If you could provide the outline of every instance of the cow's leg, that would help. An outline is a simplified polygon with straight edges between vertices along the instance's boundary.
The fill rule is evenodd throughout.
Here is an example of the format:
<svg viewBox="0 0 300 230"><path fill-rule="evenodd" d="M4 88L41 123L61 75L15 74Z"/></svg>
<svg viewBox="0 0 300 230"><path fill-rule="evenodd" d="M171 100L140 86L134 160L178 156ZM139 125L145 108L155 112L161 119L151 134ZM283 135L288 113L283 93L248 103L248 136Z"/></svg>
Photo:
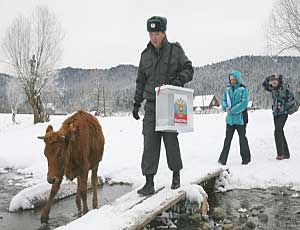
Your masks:
<svg viewBox="0 0 300 230"><path fill-rule="evenodd" d="M46 204L42 211L41 220L40 218L42 224L43 223L48 223L50 210L51 208L52 203L54 198L58 191L60 187L60 185L61 181L60 183L57 183L53 184L51 190L50 195Z"/></svg>
<svg viewBox="0 0 300 230"><path fill-rule="evenodd" d="M93 209L97 209L98 207L98 202L97 191L98 179L97 175L98 165L96 168L92 170L91 180L92 180L93 197L92 203L93 205Z"/></svg>
<svg viewBox="0 0 300 230"><path fill-rule="evenodd" d="M80 188L80 192L81 198L83 202L83 214L87 213L88 212L87 199L87 186L88 174L88 170L86 170L86 171L81 177Z"/></svg>
<svg viewBox="0 0 300 230"><path fill-rule="evenodd" d="M78 211L79 214L81 211L81 201L80 188L80 184L81 182L80 177L77 177L77 189L76 200L76 204Z"/></svg>

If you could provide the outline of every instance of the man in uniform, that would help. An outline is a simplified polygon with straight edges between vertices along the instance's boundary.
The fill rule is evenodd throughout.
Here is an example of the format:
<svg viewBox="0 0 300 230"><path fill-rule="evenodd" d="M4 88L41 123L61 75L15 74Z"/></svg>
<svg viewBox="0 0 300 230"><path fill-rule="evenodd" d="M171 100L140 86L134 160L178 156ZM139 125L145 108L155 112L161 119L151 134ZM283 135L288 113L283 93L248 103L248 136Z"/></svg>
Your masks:
<svg viewBox="0 0 300 230"><path fill-rule="evenodd" d="M136 120L140 119L139 114L139 109L143 101L146 100L144 108L145 112L143 123L144 148L141 166L143 175L146 177L146 184L137 192L142 195L150 195L155 193L153 178L157 172L160 154L161 142L162 137L166 150L168 166L173 172L173 178L171 188L176 189L180 187L180 170L183 169L177 133L163 132L155 132L155 104L156 97L155 92L155 88L162 85L171 85L183 87L186 83L192 80L194 71L191 62L186 56L182 48L179 43L172 43L168 42L166 35L167 19L163 17L155 16L147 20L147 29L149 33L150 40L146 49L142 52L138 70L138 75L136 81L136 89L134 99L134 103L133 116Z"/></svg>

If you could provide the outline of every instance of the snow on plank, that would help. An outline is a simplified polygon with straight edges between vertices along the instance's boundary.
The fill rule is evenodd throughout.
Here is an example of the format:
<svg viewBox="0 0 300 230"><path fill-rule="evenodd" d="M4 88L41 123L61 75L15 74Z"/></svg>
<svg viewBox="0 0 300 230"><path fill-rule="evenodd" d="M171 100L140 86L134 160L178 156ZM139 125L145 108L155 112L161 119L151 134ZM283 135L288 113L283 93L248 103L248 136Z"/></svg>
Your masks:
<svg viewBox="0 0 300 230"><path fill-rule="evenodd" d="M106 205L97 210L93 210L88 213L83 217L76 220L65 226L58 228L60 230L67 230L72 229L76 230L83 229L95 229L124 230L138 229L149 222L157 215L165 210L169 205L173 205L185 197L185 192L181 189L176 190L166 189L166 188L162 190L146 199L141 203L138 201L145 198L140 196L139 197L136 190L129 193L125 195L127 197L123 198L123 197L111 205ZM132 205L133 203L139 203L133 207ZM130 197L133 199L128 199ZM127 200L127 202L123 201Z"/></svg>
<svg viewBox="0 0 300 230"><path fill-rule="evenodd" d="M106 205L97 210L92 210L84 216L72 222L65 226L58 228L58 230L80 230L84 228L89 229L100 229L121 230L134 230L143 228L157 216L170 208L182 200L186 198L192 201L196 201L200 204L208 198L202 187L194 184L192 185L182 186L180 189L174 190L169 189L169 185L164 188L160 186L156 188L162 188L157 193L149 197L145 197L138 195L136 190L126 194L118 199L110 205ZM216 177L225 170L217 168L214 172L209 173L198 180L197 181L199 184Z"/></svg>

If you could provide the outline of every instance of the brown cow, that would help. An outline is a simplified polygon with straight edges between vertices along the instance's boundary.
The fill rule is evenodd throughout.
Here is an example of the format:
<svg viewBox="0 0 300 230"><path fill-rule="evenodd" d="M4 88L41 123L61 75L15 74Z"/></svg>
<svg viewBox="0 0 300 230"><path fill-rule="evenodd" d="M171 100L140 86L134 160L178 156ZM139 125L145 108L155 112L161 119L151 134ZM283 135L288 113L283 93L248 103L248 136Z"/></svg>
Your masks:
<svg viewBox="0 0 300 230"><path fill-rule="evenodd" d="M44 153L48 161L48 169L47 180L52 186L49 198L42 212L41 219L42 223L48 223L50 209L54 198L58 191L63 177L65 175L67 179L72 180L77 177L77 185L76 204L79 212L81 212L81 198L83 203L83 214L88 213L87 198L87 183L89 170L92 170L91 181L92 179L93 199L93 207L94 209L98 207L97 191L97 172L99 163L102 159L104 148L104 138L101 126L96 118L87 112L80 110L64 121L62 127L56 132L53 131L53 127L49 125L46 131L46 135L38 138L44 139L45 145Z"/></svg>

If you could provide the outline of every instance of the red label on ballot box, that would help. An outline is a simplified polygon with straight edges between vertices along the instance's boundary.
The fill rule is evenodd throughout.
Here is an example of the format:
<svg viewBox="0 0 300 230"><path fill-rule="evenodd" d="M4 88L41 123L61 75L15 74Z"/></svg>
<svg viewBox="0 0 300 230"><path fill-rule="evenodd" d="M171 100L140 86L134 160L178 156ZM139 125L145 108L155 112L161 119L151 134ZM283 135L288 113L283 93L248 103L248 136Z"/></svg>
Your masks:
<svg viewBox="0 0 300 230"><path fill-rule="evenodd" d="M174 123L177 124L186 124L188 123L187 108L187 96L185 95L176 95L175 93L174 98Z"/></svg>

